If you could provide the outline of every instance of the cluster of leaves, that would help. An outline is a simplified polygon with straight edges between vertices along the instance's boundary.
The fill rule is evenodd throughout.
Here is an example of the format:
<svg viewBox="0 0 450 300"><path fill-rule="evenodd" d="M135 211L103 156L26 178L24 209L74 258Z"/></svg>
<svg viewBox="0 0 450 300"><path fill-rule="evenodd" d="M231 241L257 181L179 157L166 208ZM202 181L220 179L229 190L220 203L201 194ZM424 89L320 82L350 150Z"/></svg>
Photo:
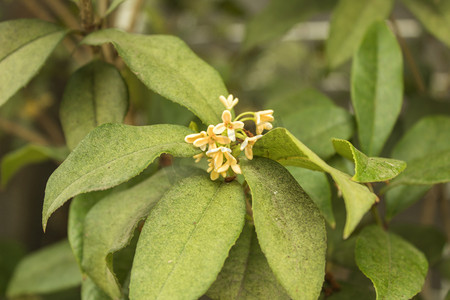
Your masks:
<svg viewBox="0 0 450 300"><path fill-rule="evenodd" d="M42 220L44 230L51 215L71 198L67 240L26 258L18 266L8 288L8 297L44 293L82 285L82 299L195 299L205 294L213 299L316 299L323 296L325 271L334 272L327 262L339 262L339 251L353 253L352 259L342 258L343 264L353 264L372 281L378 299L409 299L421 290L430 264L435 263L445 243L438 233L435 254L418 246L414 238L401 233L406 230L387 225L394 216L409 206L433 185L450 181L450 116L429 116L416 123L397 143L388 158L379 157L399 116L403 99L403 66L401 50L394 35L384 21L392 8L392 1L359 1L341 0L334 11L326 51L330 65L333 69L352 57L351 94L354 116L317 91L307 89L269 105L286 125L273 129L255 143L253 160L240 159L242 174L233 182L211 181L204 170L183 159L200 153L199 149L185 142L184 137L194 133L189 127L169 124L134 126L121 124L128 109L127 85L116 67L101 60L94 60L74 72L65 88L60 114L68 150L30 145L8 155L2 163L2 180L6 181L24 164L50 157L64 160L47 181ZM151 90L187 108L205 125L219 123L222 110L217 98L229 94L219 73L198 57L177 37L165 35L135 35L112 28L87 33L82 44L96 46L111 43L128 68ZM72 32L48 22L28 19L0 22L0 104L4 103L36 74L58 43ZM293 7L275 0L249 24L244 47L249 49L279 35L300 20L298 9L319 10L315 1L295 1ZM448 37L436 23L427 21L432 7L448 3L404 0L405 5L439 38L449 45ZM346 224L334 214L329 178L334 182L345 203ZM352 293L373 297L373 291L362 282L336 293L332 297L343 297ZM170 154L175 158L169 167L156 169L154 161L162 154ZM382 195L386 203L386 217L382 220L376 207ZM371 209L377 225L359 223ZM286 20L279 27L264 21L268 16ZM427 237L436 231L420 228L415 231ZM347 159L355 168L348 170L341 158ZM382 188L377 196L373 189L373 183ZM355 135L359 150L349 141ZM448 25L448 18L433 18ZM112 1L111 10L123 1Z"/></svg>

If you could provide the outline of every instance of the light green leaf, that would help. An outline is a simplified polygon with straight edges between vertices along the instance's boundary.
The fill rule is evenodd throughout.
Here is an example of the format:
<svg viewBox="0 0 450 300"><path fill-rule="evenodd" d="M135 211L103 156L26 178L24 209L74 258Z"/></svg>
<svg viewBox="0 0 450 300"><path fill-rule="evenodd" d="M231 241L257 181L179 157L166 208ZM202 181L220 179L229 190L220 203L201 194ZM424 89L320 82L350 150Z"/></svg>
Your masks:
<svg viewBox="0 0 450 300"><path fill-rule="evenodd" d="M401 50L393 34L384 22L376 22L368 29L360 46L354 57L352 68L351 87L352 102L358 126L358 134L361 150L369 156L378 156L391 132L399 114L402 106L403 96L403 67ZM388 1L376 1L380 4Z"/></svg>
<svg viewBox="0 0 450 300"><path fill-rule="evenodd" d="M286 168L296 180L305 191L309 195L321 212L325 219L333 229L335 227L336 223L334 218L331 200L331 192L329 182L326 175L324 173L296 167L288 166Z"/></svg>
<svg viewBox="0 0 450 300"><path fill-rule="evenodd" d="M67 156L70 152L64 147L52 147L29 144L25 146L7 154L3 158L1 162L1 186L5 187L9 181L20 169L29 164L42 162L51 159L58 161L63 161Z"/></svg>
<svg viewBox="0 0 450 300"><path fill-rule="evenodd" d="M328 97L313 89L304 89L297 92L275 99L266 105L275 111L275 118L278 124L282 124L286 128L312 150L322 158L327 158L333 155L335 151L331 143L331 138L340 138L345 139L350 138L353 134L353 129L354 125L352 116L345 110L335 105Z"/></svg>
<svg viewBox="0 0 450 300"><path fill-rule="evenodd" d="M243 43L243 47L245 50L249 50L254 47L265 43L280 37L284 34L294 25L306 19L315 13L329 8L334 4L333 1L324 1L288 0L283 1L271 0L263 10L249 21L247 25L245 37Z"/></svg>
<svg viewBox="0 0 450 300"><path fill-rule="evenodd" d="M214 281L224 263L230 249L237 239L244 225L245 203L242 187L237 182L227 183L212 182L207 176L196 176L184 179L167 192L150 213L141 233L137 247L131 275L130 290L130 298L138 300L163 299L196 299L206 292L208 288Z"/></svg>
<svg viewBox="0 0 450 300"><path fill-rule="evenodd" d="M70 78L65 89L60 109L60 117L67 144L70 149L74 149L77 144L93 129L98 126L105 123L122 123L128 108L128 98L126 85L119 72L114 66L101 61L94 61L77 70Z"/></svg>
<svg viewBox="0 0 450 300"><path fill-rule="evenodd" d="M405 5L420 21L424 25L428 31L450 47L450 37L448 33L448 28L450 28L450 5L448 1L441 0L437 1L423 0L401 0Z"/></svg>
<svg viewBox="0 0 450 300"><path fill-rule="evenodd" d="M73 252L81 271L84 272L81 267L82 260L83 254L84 234L84 223L86 216L89 211L93 206L111 191L107 190L105 191L98 191L82 194L75 197L71 202L69 211L68 226L67 225L68 233L68 239Z"/></svg>
<svg viewBox="0 0 450 300"><path fill-rule="evenodd" d="M231 249L228 257L223 267L216 280L207 292L207 296L213 299L231 299L235 300L242 299L265 299L269 300L282 299L290 299L273 274L262 251L261 251L253 225L246 224L239 238L236 243Z"/></svg>
<svg viewBox="0 0 450 300"><path fill-rule="evenodd" d="M391 186L395 186L401 184L433 184L450 181L450 117L446 116L430 116L422 119L410 129L398 143L395 147L392 154L395 157L402 157L408 164L407 170L392 182Z"/></svg>
<svg viewBox="0 0 450 300"><path fill-rule="evenodd" d="M117 124L104 124L89 133L50 177L47 183L43 209L43 224L44 230L49 216L70 198L79 194L91 191L102 190L115 186L137 175L143 170L157 157L162 153L169 153L175 156L186 157L196 154L199 150L184 141L184 137L193 132L186 127L174 125L133 126Z"/></svg>
<svg viewBox="0 0 450 300"><path fill-rule="evenodd" d="M120 297L120 287L116 277L113 271L112 260L112 254L117 251L125 247L130 241L138 222L145 218L156 203L167 190L185 174L180 170L173 168L167 168L161 170L150 178L126 190L111 194L105 197L87 213L84 223L84 243L82 261L83 268L95 283L114 299Z"/></svg>
<svg viewBox="0 0 450 300"><path fill-rule="evenodd" d="M20 262L15 271L7 290L8 297L16 297L21 295L34 294L42 294L54 292L77 286L81 283L81 275L74 257L67 241L63 241L42 249L26 257Z"/></svg>
<svg viewBox="0 0 450 300"><path fill-rule="evenodd" d="M362 231L357 239L355 251L355 256L357 264L361 271L373 282L377 295L377 299L410 299L421 290L428 270L428 263L423 253L418 250L413 246L395 234L386 232L376 226L369 226Z"/></svg>
<svg viewBox="0 0 450 300"><path fill-rule="evenodd" d="M271 268L281 284L293 299L317 299L320 293L324 278L325 267L326 235L324 220L314 203L284 167L271 160L263 158L255 158L251 161L245 161L241 162L243 174L251 190L252 198L253 217L260 246L266 257Z"/></svg>
<svg viewBox="0 0 450 300"><path fill-rule="evenodd" d="M105 17L115 10L118 6L124 2L126 1L124 0L113 0L111 4L109 6L107 10L104 15L104 17Z"/></svg>
<svg viewBox="0 0 450 300"><path fill-rule="evenodd" d="M54 24L39 20L29 19L19 19L0 23L0 106L2 105L30 80L40 69L54 49L65 36L68 31Z"/></svg>
<svg viewBox="0 0 450 300"><path fill-rule="evenodd" d="M347 60L353 55L357 48L368 27L375 21L383 20L387 18L392 8L393 0L361 0L357 1L349 0L340 0L338 4L335 8L331 20L329 34L326 44L326 54L331 68L336 68Z"/></svg>
<svg viewBox="0 0 450 300"><path fill-rule="evenodd" d="M363 153L354 147L349 141L338 139L333 139L333 145L337 153L348 159L353 161L355 165L355 173L351 180L359 182L376 182L387 181L399 175L406 167L406 163L403 161L393 159L376 157L368 157Z"/></svg>
<svg viewBox="0 0 450 300"><path fill-rule="evenodd" d="M111 298L107 295L88 277L86 277L83 281L81 287L81 300L111 300Z"/></svg>
<svg viewBox="0 0 450 300"><path fill-rule="evenodd" d="M224 109L219 100L219 96L228 94L223 82L216 70L211 67L194 54L183 42L174 36L154 35L150 36L131 34L114 29L107 29L92 33L83 40L84 44L97 45L110 42L116 47L119 54L128 66L145 85L157 93L188 108L206 124L215 124L220 120L221 114Z"/></svg>
<svg viewBox="0 0 450 300"><path fill-rule="evenodd" d="M326 172L330 174L342 192L347 210L347 217L344 229L344 238L347 238L354 230L363 216L371 207L377 199L376 195L370 192L367 187L352 181L349 175L342 172L330 166L326 163L302 143L293 136L290 132L283 128L277 128L270 131L261 138L254 146L254 154L275 160L285 165L297 166L314 170Z"/></svg>

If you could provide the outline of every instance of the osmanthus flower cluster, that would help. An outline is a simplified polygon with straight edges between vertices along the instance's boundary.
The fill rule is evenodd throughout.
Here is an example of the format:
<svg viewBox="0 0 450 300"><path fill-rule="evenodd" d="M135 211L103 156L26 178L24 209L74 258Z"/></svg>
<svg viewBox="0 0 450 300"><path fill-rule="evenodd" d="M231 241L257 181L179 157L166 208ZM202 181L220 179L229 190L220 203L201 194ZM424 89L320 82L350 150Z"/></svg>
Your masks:
<svg viewBox="0 0 450 300"><path fill-rule="evenodd" d="M205 156L208 160L208 171L212 180L218 179L220 174L225 178L229 172L230 175L241 174L241 170L236 157L243 151L249 160L253 160L253 153L252 149L264 130L269 130L273 127L271 123L274 119L273 114L273 110L266 110L255 112L245 112L232 119L231 111L238 102L238 98L234 98L231 94L226 98L220 95L219 99L226 108L222 114L222 123L215 125L209 125L206 131L192 134L186 136L185 141L199 147L203 152L194 156L197 163ZM254 121L256 129L256 136L249 131L244 128L244 121Z"/></svg>

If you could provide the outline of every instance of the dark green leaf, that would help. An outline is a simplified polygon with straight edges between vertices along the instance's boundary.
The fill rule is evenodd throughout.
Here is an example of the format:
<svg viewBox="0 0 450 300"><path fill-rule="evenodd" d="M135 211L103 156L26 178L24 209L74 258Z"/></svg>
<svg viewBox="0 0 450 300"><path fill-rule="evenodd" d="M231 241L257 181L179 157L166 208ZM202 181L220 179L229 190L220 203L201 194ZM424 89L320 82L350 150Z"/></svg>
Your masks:
<svg viewBox="0 0 450 300"><path fill-rule="evenodd" d="M386 205L386 219L390 220L396 215L412 205L419 200L430 190L431 186L425 185L414 186L412 185L400 185L388 190L385 195Z"/></svg>
<svg viewBox="0 0 450 300"><path fill-rule="evenodd" d="M327 9L332 6L333 1L324 1L288 0L284 1L272 0L268 4L263 10L248 22L246 30L246 34L243 43L243 48L247 50L259 45L265 43L282 36L285 33L294 25L320 11Z"/></svg>
<svg viewBox="0 0 450 300"><path fill-rule="evenodd" d="M371 279L375 287L377 295L377 299L410 299L421 290L428 270L428 264L424 254L407 242L393 233L389 233L376 226L368 226L360 234L356 242L355 255L357 265L366 276Z"/></svg>
<svg viewBox="0 0 450 300"><path fill-rule="evenodd" d="M242 187L237 182L227 183L212 182L207 176L196 176L187 178L181 181L168 191L151 212L147 219L140 236L133 264L130 286L130 298L138 300L145 299L196 299L206 292L208 288L214 281L224 263L230 249L237 239L244 225L245 203Z"/></svg>
<svg viewBox="0 0 450 300"><path fill-rule="evenodd" d="M5 295L8 283L10 280L14 270L16 266L21 259L25 254L25 248L21 244L16 241L2 239L0 242L0 297Z"/></svg>
<svg viewBox="0 0 450 300"><path fill-rule="evenodd" d="M284 167L271 160L263 158L256 158L251 161L242 161L242 168L243 174L250 188L252 195L253 218L259 242L271 268L281 284L293 299L317 299L320 293L324 278L325 267L326 235L324 220L319 211L313 202Z"/></svg>
<svg viewBox="0 0 450 300"><path fill-rule="evenodd" d="M333 139L333 145L337 153L348 159L353 161L355 165L355 173L351 180L359 182L377 182L390 180L395 177L406 168L406 163L403 161L393 159L376 157L368 157L363 153L354 147L349 141L338 139Z"/></svg>
<svg viewBox="0 0 450 300"><path fill-rule="evenodd" d="M51 53L68 32L66 30L54 24L39 20L29 19L19 19L0 23L0 106L2 105L31 79L37 73Z"/></svg>
<svg viewBox="0 0 450 300"><path fill-rule="evenodd" d="M5 186L14 175L17 172L23 167L29 164L42 162L51 159L58 161L63 161L67 156L70 152L64 147L51 147L29 144L25 146L7 154L3 158L1 162L1 186Z"/></svg>
<svg viewBox="0 0 450 300"><path fill-rule="evenodd" d="M60 109L60 116L68 147L72 150L91 130L100 125L106 123L122 123L127 111L128 103L127 87L118 70L113 66L101 61L94 61L84 66L75 72L69 80L65 89L63 98Z"/></svg>
<svg viewBox="0 0 450 300"><path fill-rule="evenodd" d="M403 95L403 67L401 50L393 34L384 22L376 22L368 29L360 46L354 57L352 68L351 88L352 100L358 127L358 135L362 151L369 156L376 156L380 154L383 147L393 128L402 107ZM390 1L373 1L371 2L385 3Z"/></svg>
<svg viewBox="0 0 450 300"><path fill-rule="evenodd" d="M82 193L110 188L128 180L137 175L144 169L158 156L162 153L169 153L175 156L186 157L198 153L198 149L186 143L184 137L193 132L185 127L174 125L133 126L117 124L104 124L90 132L87 136L73 151L68 157L50 177L47 184L43 208L43 224L44 230L49 216L70 198Z"/></svg>
<svg viewBox="0 0 450 300"><path fill-rule="evenodd" d="M231 249L228 257L223 267L216 280L207 292L208 297L215 299L265 299L269 300L282 299L290 299L278 282L269 266L265 257L260 248L253 226L246 224L239 238L236 243Z"/></svg>
<svg viewBox="0 0 450 300"><path fill-rule="evenodd" d="M131 34L113 29L108 29L92 33L84 39L84 44L97 45L110 42L115 46L119 54L128 66L147 87L167 98L188 108L206 124L216 124L220 119L221 114L224 108L219 101L219 95L229 95L218 73L206 63L200 59L188 48L184 42L173 36L157 35L148 36Z"/></svg>
<svg viewBox="0 0 450 300"><path fill-rule="evenodd" d="M86 277L83 281L81 287L81 299L84 300L110 300L111 298L107 295L88 277Z"/></svg>
<svg viewBox="0 0 450 300"><path fill-rule="evenodd" d="M401 0L405 5L420 21L426 28L427 30L443 42L450 48L450 37L448 33L448 28L450 28L450 2L443 0L436 1L424 0Z"/></svg>
<svg viewBox="0 0 450 300"><path fill-rule="evenodd" d="M74 257L67 241L63 241L40 250L27 256L20 262L15 271L7 290L7 296L13 297L30 294L43 294L62 290L77 286L81 283L81 275Z"/></svg>
<svg viewBox="0 0 450 300"><path fill-rule="evenodd" d="M333 13L330 26L328 39L326 43L326 52L330 67L334 68L340 65L350 58L356 50L367 29L374 21L383 20L388 17L393 4L393 0L385 0L381 1L375 0L362 0L358 1L348 0L340 0Z"/></svg>
<svg viewBox="0 0 450 300"><path fill-rule="evenodd" d="M296 180L305 191L309 195L321 212L325 219L333 229L336 225L333 213L331 199L331 192L329 182L326 175L324 173L301 168L288 166L286 168Z"/></svg>
<svg viewBox="0 0 450 300"><path fill-rule="evenodd" d="M417 224L406 224L392 224L389 226L389 230L399 235L408 241L422 251L426 257L430 265L431 266L438 262L442 256L443 249L446 243L446 236L440 231L436 228L432 226L421 225Z"/></svg>
<svg viewBox="0 0 450 300"><path fill-rule="evenodd" d="M135 228L141 220L145 218L156 203L172 184L178 181L182 175L182 170L177 170L173 168L163 169L148 179L126 190L111 194L105 197L87 213L84 223L84 227L83 268L93 281L109 295L114 299L120 297L120 287L113 271L111 255L115 252L125 247L131 239Z"/></svg>
<svg viewBox="0 0 450 300"><path fill-rule="evenodd" d="M293 136L290 132L283 128L277 128L270 131L266 134L255 144L254 153L256 155L267 157L277 161L285 165L299 166L305 168L326 172L330 174L342 192L346 206L347 214L347 218L344 230L344 238L347 238L353 231L363 216L375 202L377 198L375 194L371 193L368 188L351 180L350 176L328 165L313 152Z"/></svg>

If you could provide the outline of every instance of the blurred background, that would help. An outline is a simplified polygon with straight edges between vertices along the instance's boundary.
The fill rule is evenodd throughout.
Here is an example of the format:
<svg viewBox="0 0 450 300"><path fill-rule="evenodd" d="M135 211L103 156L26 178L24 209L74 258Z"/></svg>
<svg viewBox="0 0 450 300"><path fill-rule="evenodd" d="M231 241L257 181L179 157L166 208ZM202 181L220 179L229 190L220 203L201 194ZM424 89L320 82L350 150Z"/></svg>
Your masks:
<svg viewBox="0 0 450 300"><path fill-rule="evenodd" d="M289 1L247 0L126 0L110 18L108 26L136 33L176 35L186 42L196 54L219 71L229 91L240 99L239 110L268 109L286 102L288 98L312 88L325 94L337 105L351 112L350 91L351 60L333 69L328 66L325 45L329 33L330 19L337 1ZM71 73L90 60L94 54L87 48L76 46L81 38L67 37L58 47L36 77L0 109L0 160L8 153L27 144L63 146L65 142L58 114L64 88ZM49 159L44 155L36 155L7 180L3 177L0 192L0 298L15 265L22 256L66 237L68 204L56 211L50 220L46 234L42 232L41 213L46 181L58 164L58 160ZM400 1L396 1L389 20L390 26L397 35L404 56L404 103L401 116L383 152L384 156L389 156L390 150L402 134L423 116L431 114L450 114L450 48L426 30L423 25ZM130 95L130 109L125 123L137 125L168 123L187 125L195 117L185 109L148 90L122 65L122 74L128 83ZM76 30L80 28L76 1L60 0L0 0L0 22L21 18L37 18L60 24ZM450 185L440 184L428 191L422 199L397 216L395 220L404 220L423 225L433 225L445 241L450 239ZM450 262L433 271L421 296L425 299L437 299L448 289L450 280ZM110 47L110 56L105 55L105 60L120 65ZM274 115L279 126L286 125L283 115ZM93 1L98 10L106 1ZM450 256L448 245L443 254ZM450 9L444 13L450 21ZM450 36L450 26L446 30Z"/></svg>

